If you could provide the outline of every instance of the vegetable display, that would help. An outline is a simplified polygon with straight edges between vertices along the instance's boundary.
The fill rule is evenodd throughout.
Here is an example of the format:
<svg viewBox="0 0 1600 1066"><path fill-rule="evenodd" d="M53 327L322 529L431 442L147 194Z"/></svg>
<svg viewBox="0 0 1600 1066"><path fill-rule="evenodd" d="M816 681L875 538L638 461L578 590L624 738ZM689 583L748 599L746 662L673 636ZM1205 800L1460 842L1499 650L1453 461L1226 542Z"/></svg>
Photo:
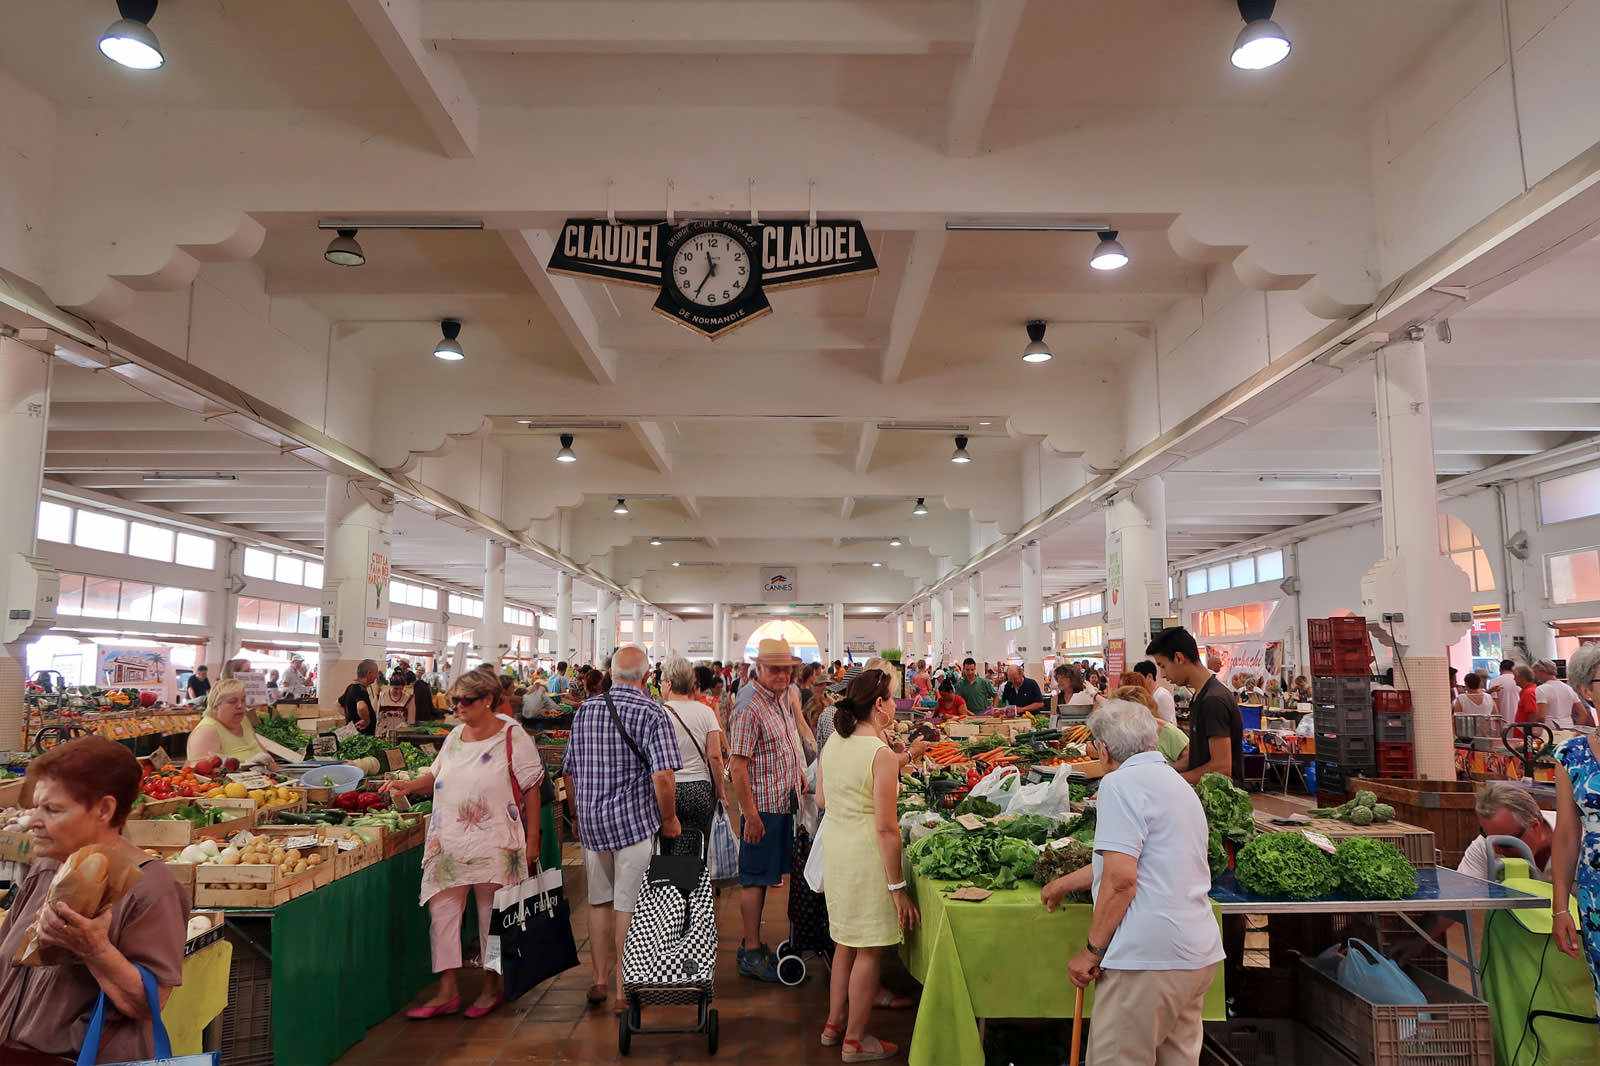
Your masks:
<svg viewBox="0 0 1600 1066"><path fill-rule="evenodd" d="M1270 833L1259 836L1243 847L1236 856L1235 874L1240 886L1255 896L1301 900L1318 899L1331 895L1338 884L1331 857L1300 833Z"/></svg>
<svg viewBox="0 0 1600 1066"><path fill-rule="evenodd" d="M434 758L415 745L408 742L401 742L399 748L405 760L405 769L413 772L431 767Z"/></svg>
<svg viewBox="0 0 1600 1066"><path fill-rule="evenodd" d="M1221 838L1217 830L1211 829L1208 835L1208 848L1207 857L1211 876L1213 881L1227 872L1229 860Z"/></svg>
<svg viewBox="0 0 1600 1066"><path fill-rule="evenodd" d="M1044 848L1035 862L1033 877L1041 886L1090 864L1093 854L1092 845L1074 840L1062 846ZM1074 892L1064 898L1069 902L1090 902L1091 894L1087 892Z"/></svg>
<svg viewBox="0 0 1600 1066"><path fill-rule="evenodd" d="M1013 888L1021 878L1031 877L1040 848L1024 840L1004 835L992 826L968 831L952 824L933 832L908 846L906 853L918 875L938 880L971 882L990 889Z"/></svg>
<svg viewBox="0 0 1600 1066"><path fill-rule="evenodd" d="M1379 900L1407 899L1416 895L1418 884L1415 867L1390 841L1358 836L1347 838L1340 842L1331 861L1340 892L1360 899Z"/></svg>
<svg viewBox="0 0 1600 1066"><path fill-rule="evenodd" d="M1368 790L1359 790L1352 799L1336 808L1325 808L1313 809L1308 813L1313 817L1319 817L1342 821L1359 826L1363 826L1390 821L1394 816L1394 809L1391 805L1378 802L1375 794Z"/></svg>
<svg viewBox="0 0 1600 1066"><path fill-rule="evenodd" d="M364 758L377 759L386 748L386 744L374 737L361 734L356 734L340 741L337 748L337 758L343 762L351 762Z"/></svg>
<svg viewBox="0 0 1600 1066"><path fill-rule="evenodd" d="M313 740L312 735L300 729L294 718L273 714L262 714L254 728L255 733L292 750L302 751L308 748Z"/></svg>
<svg viewBox="0 0 1600 1066"><path fill-rule="evenodd" d="M1236 786L1230 778L1219 773L1206 773L1195 786L1203 806L1208 824L1212 830L1224 840L1242 844L1250 841L1256 834L1252 805L1248 794Z"/></svg>

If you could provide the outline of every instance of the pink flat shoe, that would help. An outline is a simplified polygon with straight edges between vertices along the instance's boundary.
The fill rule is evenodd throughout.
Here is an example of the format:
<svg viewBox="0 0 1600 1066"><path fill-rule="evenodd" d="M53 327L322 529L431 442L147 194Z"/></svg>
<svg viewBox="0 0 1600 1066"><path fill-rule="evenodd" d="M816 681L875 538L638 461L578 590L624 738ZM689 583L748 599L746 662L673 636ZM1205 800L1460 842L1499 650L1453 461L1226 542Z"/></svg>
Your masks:
<svg viewBox="0 0 1600 1066"><path fill-rule="evenodd" d="M503 998L498 997L486 1006L479 1006L475 1004L464 1011L464 1018L475 1019L488 1015L504 1003Z"/></svg>
<svg viewBox="0 0 1600 1066"><path fill-rule="evenodd" d="M425 1020L456 1013L461 1009L461 998L457 996L447 1001L433 1005L428 1005L412 1008L406 1011L406 1016L413 1020Z"/></svg>

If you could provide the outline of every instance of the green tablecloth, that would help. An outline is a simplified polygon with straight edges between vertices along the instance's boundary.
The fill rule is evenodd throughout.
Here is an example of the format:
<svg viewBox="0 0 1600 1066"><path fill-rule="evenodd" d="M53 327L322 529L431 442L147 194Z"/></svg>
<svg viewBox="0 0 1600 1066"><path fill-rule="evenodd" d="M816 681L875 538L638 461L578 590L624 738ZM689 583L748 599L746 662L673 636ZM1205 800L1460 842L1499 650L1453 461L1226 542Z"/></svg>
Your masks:
<svg viewBox="0 0 1600 1066"><path fill-rule="evenodd" d="M996 892L981 903L948 900L943 893L953 885L912 875L908 885L922 916L921 926L909 934L900 952L910 972L924 986L908 1060L911 1066L981 1065L985 1062L977 1018L1072 1018L1076 990L1065 972L1067 963L1084 945L1093 909L1089 904L1065 904L1052 913L1040 901L1038 887L1026 881L1020 888ZM1221 968L1206 998L1205 1016L1208 1020L1226 1017ZM1085 1017L1091 1014L1093 986L1085 995Z"/></svg>

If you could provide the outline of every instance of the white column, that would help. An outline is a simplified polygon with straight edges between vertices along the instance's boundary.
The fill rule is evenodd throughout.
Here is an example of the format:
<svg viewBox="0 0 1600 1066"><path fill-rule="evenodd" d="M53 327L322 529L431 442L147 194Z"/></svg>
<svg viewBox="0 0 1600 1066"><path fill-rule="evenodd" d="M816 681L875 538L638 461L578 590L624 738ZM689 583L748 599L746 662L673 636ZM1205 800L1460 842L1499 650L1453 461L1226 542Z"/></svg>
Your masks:
<svg viewBox="0 0 1600 1066"><path fill-rule="evenodd" d="M660 662L664 659L666 654L662 638L662 628L663 624L661 612L652 610L650 617L651 625L651 635L648 648L652 662Z"/></svg>
<svg viewBox="0 0 1600 1066"><path fill-rule="evenodd" d="M980 669L986 660L984 605L984 590L982 574L975 572L969 576L967 584L968 608L968 645L967 652L978 662Z"/></svg>
<svg viewBox="0 0 1600 1066"><path fill-rule="evenodd" d="M35 539L43 469L53 357L10 339L0 338L0 456L0 481L7 504L0 508L0 600L8 610L0 615L3 638L0 642L0 746L23 750L26 709L23 699L26 670L25 645L53 625L59 581L54 570L35 556ZM27 618L9 618L12 610L30 612Z"/></svg>
<svg viewBox="0 0 1600 1066"><path fill-rule="evenodd" d="M1458 639L1464 627L1452 629L1447 615L1452 609L1469 610L1464 574L1441 557L1439 546L1436 469L1431 424L1431 403L1421 327L1413 327L1410 338L1381 347L1375 359L1377 410L1386 565L1400 562L1404 625L1396 630L1404 645L1404 671L1396 670L1396 685L1411 688L1416 769L1419 778L1453 779L1455 775L1453 728L1448 683L1448 646Z"/></svg>
<svg viewBox="0 0 1600 1066"><path fill-rule="evenodd" d="M644 612L642 603L636 600L631 605L632 638L631 643L645 650L649 651L649 644L644 640L643 628Z"/></svg>
<svg viewBox="0 0 1600 1066"><path fill-rule="evenodd" d="M572 635L572 575L565 571L558 571L556 578L556 634L552 644L553 653L557 661L569 661L576 666L577 648Z"/></svg>
<svg viewBox="0 0 1600 1066"><path fill-rule="evenodd" d="M608 668L611 655L616 649L617 640L618 598L616 594L606 589L597 589L596 598L595 654L594 666L603 669Z"/></svg>
<svg viewBox="0 0 1600 1066"><path fill-rule="evenodd" d="M841 601L830 605L829 614L829 651L825 658L828 663L835 659L843 660L845 655L845 626L844 605Z"/></svg>
<svg viewBox="0 0 1600 1066"><path fill-rule="evenodd" d="M1166 515L1164 481L1159 477L1150 477L1115 497L1107 513L1107 639L1122 638L1126 640L1126 661L1129 665L1142 659L1152 636L1150 618L1164 618L1168 615Z"/></svg>
<svg viewBox="0 0 1600 1066"><path fill-rule="evenodd" d="M484 660L498 666L509 649L508 632L504 621L506 545L491 538L485 542L485 569L482 625L477 630L480 642L479 651Z"/></svg>
<svg viewBox="0 0 1600 1066"><path fill-rule="evenodd" d="M721 638L725 663L729 661L743 662L743 648L739 647L735 636L734 613L731 605L724 605Z"/></svg>
<svg viewBox="0 0 1600 1066"><path fill-rule="evenodd" d="M919 601L913 605L913 633L910 648L910 662L906 665L912 665L919 659L925 658L927 654L928 642L926 631L926 602Z"/></svg>
<svg viewBox="0 0 1600 1066"><path fill-rule="evenodd" d="M936 656L942 664L947 665L953 662L959 664L961 656L957 647L958 642L955 636L954 613L954 588L947 586L938 595L938 611L936 615L942 631L937 641Z"/></svg>
<svg viewBox="0 0 1600 1066"><path fill-rule="evenodd" d="M1025 674L1043 683L1044 679L1043 670L1042 578L1041 549L1037 540L1027 543L1020 555L1021 612L1022 616L1021 639L1018 643Z"/></svg>
<svg viewBox="0 0 1600 1066"><path fill-rule="evenodd" d="M720 603L713 603L711 621L711 660L726 663L723 651L722 620L725 607Z"/></svg>
<svg viewBox="0 0 1600 1066"><path fill-rule="evenodd" d="M318 684L319 704L326 714L339 713L337 698L355 677L360 660L371 659L383 664L389 606L388 567L393 502L374 485L341 475L329 474L325 484L324 580L322 613L327 619L327 637L322 639ZM457 674L465 665L456 663Z"/></svg>

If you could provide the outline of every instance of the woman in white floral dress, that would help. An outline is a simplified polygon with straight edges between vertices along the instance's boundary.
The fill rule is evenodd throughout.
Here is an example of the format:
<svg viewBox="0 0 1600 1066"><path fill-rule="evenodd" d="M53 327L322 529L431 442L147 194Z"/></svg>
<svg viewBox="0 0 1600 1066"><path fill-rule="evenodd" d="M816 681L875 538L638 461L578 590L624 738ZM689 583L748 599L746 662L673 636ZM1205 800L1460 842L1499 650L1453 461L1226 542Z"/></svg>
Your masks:
<svg viewBox="0 0 1600 1066"><path fill-rule="evenodd" d="M496 715L501 693L501 682L486 671L470 671L455 682L450 698L462 723L447 736L430 770L415 781L385 783L383 791L411 794L433 792L433 814L423 855L421 901L430 909L432 962L441 979L433 998L406 1013L414 1020L456 1013L461 1007L456 971L462 966L461 923L469 896L475 897L481 949L486 941L494 891L524 879L540 845L540 784L545 770L535 745L522 728ZM471 1019L486 1015L502 1003L500 977L487 971L483 991L464 1014Z"/></svg>

